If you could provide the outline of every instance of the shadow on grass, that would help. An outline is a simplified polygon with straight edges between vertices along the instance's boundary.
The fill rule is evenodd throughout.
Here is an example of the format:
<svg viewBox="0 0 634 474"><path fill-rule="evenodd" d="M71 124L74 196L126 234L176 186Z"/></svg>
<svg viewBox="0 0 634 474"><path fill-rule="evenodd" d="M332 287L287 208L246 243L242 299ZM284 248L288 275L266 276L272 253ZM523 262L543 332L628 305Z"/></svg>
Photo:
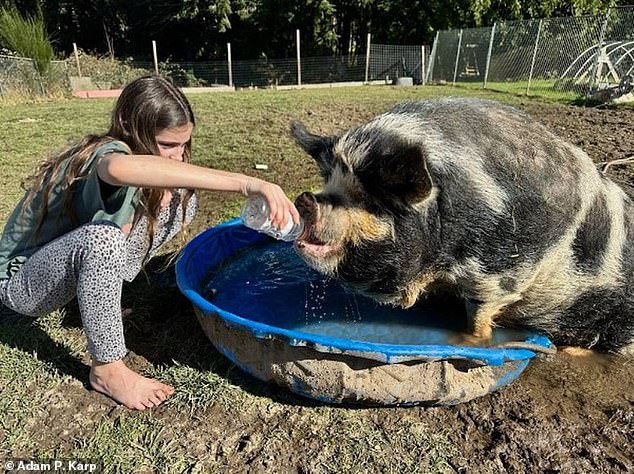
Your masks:
<svg viewBox="0 0 634 474"><path fill-rule="evenodd" d="M88 388L88 382L89 366L81 360L70 353L67 347L51 338L49 334L37 325L37 319L16 313L0 304L0 343L12 348L20 350L29 354L36 354L37 358L53 367L63 376L69 376L79 380Z"/></svg>
<svg viewBox="0 0 634 474"><path fill-rule="evenodd" d="M154 258L134 281L124 285L122 308L132 308L132 314L124 318L124 332L128 349L135 354L142 357L155 367L160 366L170 367L177 364L203 372L210 371L256 396L268 397L279 403L304 406L319 406L324 404L294 394L273 384L261 381L243 372L214 348L213 344L207 339L194 314L191 304L180 291L176 284L174 264L165 267L170 255ZM56 341L37 323L37 319L16 313L0 305L0 343L30 354L37 354L38 359L51 365L61 374L77 379L89 388L89 367L86 362L73 355L66 346ZM62 308L60 324L62 329L83 327L76 300Z"/></svg>

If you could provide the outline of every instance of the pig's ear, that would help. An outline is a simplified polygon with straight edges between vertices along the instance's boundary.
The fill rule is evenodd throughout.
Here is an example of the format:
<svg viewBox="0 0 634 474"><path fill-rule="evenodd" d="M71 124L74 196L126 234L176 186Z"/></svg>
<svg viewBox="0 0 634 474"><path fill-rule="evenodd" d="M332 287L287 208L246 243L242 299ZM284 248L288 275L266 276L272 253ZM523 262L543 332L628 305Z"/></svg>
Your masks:
<svg viewBox="0 0 634 474"><path fill-rule="evenodd" d="M319 168L322 177L327 180L331 173L335 161L334 148L335 138L321 136L310 133L302 123L298 122L291 122L291 133L296 142L309 154L314 158Z"/></svg>
<svg viewBox="0 0 634 474"><path fill-rule="evenodd" d="M384 150L378 153L371 153L363 163L356 171L360 180L367 192L383 201L389 201L398 205L404 204L408 206L415 205L428 197L432 189L432 180L428 171L424 153L421 148L411 145L402 145L390 150Z"/></svg>

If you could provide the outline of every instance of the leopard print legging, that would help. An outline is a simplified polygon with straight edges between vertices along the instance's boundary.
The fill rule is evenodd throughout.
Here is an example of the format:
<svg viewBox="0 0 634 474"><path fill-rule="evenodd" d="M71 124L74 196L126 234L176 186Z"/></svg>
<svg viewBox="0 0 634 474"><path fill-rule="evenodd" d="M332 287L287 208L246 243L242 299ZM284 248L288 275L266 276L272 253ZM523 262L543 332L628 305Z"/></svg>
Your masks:
<svg viewBox="0 0 634 474"><path fill-rule="evenodd" d="M45 245L34 254L8 279L0 280L0 302L18 313L37 317L68 304L76 295L90 355L99 362L110 362L124 358L127 352L125 344L121 314L121 298L123 281L132 281L140 271L146 258L153 256L161 246L179 232L182 213L180 203L181 192L176 192L169 206L161 209L152 246L148 254L147 219L141 218L127 236L114 224L107 221L99 221L86 224ZM187 206L186 221L191 223L197 206L194 195Z"/></svg>

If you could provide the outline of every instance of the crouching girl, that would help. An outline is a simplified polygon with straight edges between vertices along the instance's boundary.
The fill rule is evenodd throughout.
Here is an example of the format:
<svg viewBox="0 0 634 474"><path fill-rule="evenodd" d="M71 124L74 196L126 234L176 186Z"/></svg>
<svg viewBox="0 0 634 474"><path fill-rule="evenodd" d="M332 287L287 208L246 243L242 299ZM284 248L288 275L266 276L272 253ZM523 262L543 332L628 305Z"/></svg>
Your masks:
<svg viewBox="0 0 634 474"><path fill-rule="evenodd" d="M269 201L273 223L282 227L289 213L297 222L298 212L280 187L262 180L240 174L215 170L191 164L191 137L195 122L191 107L183 93L168 81L158 76L146 76L135 80L124 88L114 107L110 129L104 135L90 135L45 159L29 182L30 187L9 218L0 241L0 301L16 312L32 316L47 314L77 297L92 363L89 379L92 387L130 408L142 410L159 404L174 391L173 387L138 374L127 367L123 360L127 352L123 332L121 298L123 281L132 281L147 261L168 241L179 233L183 242L196 208L195 190L238 192L247 196L258 192Z"/></svg>

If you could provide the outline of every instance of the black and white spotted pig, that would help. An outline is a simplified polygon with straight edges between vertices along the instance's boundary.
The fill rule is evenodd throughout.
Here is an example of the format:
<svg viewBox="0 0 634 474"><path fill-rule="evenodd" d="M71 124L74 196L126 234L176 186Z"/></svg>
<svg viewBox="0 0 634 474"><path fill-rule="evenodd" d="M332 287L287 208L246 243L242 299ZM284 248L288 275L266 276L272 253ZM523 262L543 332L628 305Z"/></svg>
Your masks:
<svg viewBox="0 0 634 474"><path fill-rule="evenodd" d="M335 137L313 135L299 122L291 126L294 139L316 160L325 183L323 190L316 194L305 192L295 201L306 223L306 233L294 244L298 253L310 266L351 285L382 302L410 307L423 295L435 289L452 289L467 300L474 337L488 339L494 325L529 327L544 331L557 343L634 355L634 214L631 193L600 174L584 151L559 138L523 112L497 102L465 98L445 98L400 104L366 124Z"/></svg>

